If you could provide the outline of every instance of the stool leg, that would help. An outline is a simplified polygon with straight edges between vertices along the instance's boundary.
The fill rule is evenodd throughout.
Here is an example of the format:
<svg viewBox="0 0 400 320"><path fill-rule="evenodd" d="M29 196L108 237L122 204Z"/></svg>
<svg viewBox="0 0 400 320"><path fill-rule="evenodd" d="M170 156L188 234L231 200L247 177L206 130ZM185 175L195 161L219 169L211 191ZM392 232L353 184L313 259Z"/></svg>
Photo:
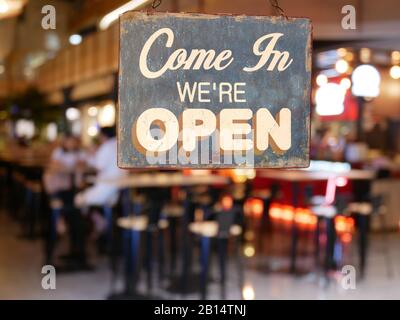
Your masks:
<svg viewBox="0 0 400 320"><path fill-rule="evenodd" d="M109 247L110 249L112 240L113 224L113 211L112 207L106 206L103 208L104 215L107 222L106 237L106 245L108 249Z"/></svg>
<svg viewBox="0 0 400 320"><path fill-rule="evenodd" d="M164 237L163 230L158 230L158 274L159 282L161 283L164 278L164 265L165 257L164 253L165 253L164 241Z"/></svg>
<svg viewBox="0 0 400 320"><path fill-rule="evenodd" d="M298 230L297 225L294 219L294 217L292 221L291 234L291 250L290 269L290 273L296 273L297 250L298 242ZM293 182L292 188L293 206L296 208L298 204L299 190L299 185L297 182Z"/></svg>
<svg viewBox="0 0 400 320"><path fill-rule="evenodd" d="M37 223L38 222L40 218L41 202L41 194L38 192L34 192L33 195L33 207L34 205L33 211L31 228L30 233L31 237L35 237L35 231Z"/></svg>
<svg viewBox="0 0 400 320"><path fill-rule="evenodd" d="M202 237L201 240L201 277L200 281L201 291L201 299L205 301L207 294L207 289L208 275L209 267L210 245L210 240L212 240L208 237Z"/></svg>
<svg viewBox="0 0 400 320"><path fill-rule="evenodd" d="M22 221L22 223L24 227L24 233L27 237L31 236L32 224L32 211L31 211L33 200L33 194L31 190L30 189L26 189L26 196L24 206L24 214L25 218L23 219L26 221Z"/></svg>
<svg viewBox="0 0 400 320"><path fill-rule="evenodd" d="M176 265L177 253L177 244L176 223L176 218L170 218L169 221L169 225L170 245L170 274L171 276L175 274Z"/></svg>
<svg viewBox="0 0 400 320"><path fill-rule="evenodd" d="M363 278L365 274L366 258L368 243L369 220L369 215L363 215L359 214L358 216L359 222L359 246L360 268L360 278Z"/></svg>
<svg viewBox="0 0 400 320"><path fill-rule="evenodd" d="M47 264L52 264L54 253L54 251L57 239L57 225L59 218L61 214L61 210L62 209L58 208L56 209L52 209L50 213L51 214L50 219L50 226L48 234L49 234L48 238L47 251Z"/></svg>
<svg viewBox="0 0 400 320"><path fill-rule="evenodd" d="M135 292L138 276L138 260L140 240L140 231L126 231L125 237L127 245L126 246L127 251L125 252L126 262L126 284L125 282L126 290L125 288L127 294L131 294Z"/></svg>
<svg viewBox="0 0 400 320"><path fill-rule="evenodd" d="M195 206L192 202L187 201L185 205L185 211L181 227L182 237L182 268L181 287L182 295L186 294L187 290L187 285L190 272L191 274L192 258L192 234L188 230L188 226L190 222L194 220L194 216Z"/></svg>
<svg viewBox="0 0 400 320"><path fill-rule="evenodd" d="M221 295L221 299L225 300L226 296L226 261L227 257L228 239L224 238L220 238L219 240L218 238L218 253L219 259L220 275Z"/></svg>
<svg viewBox="0 0 400 320"><path fill-rule="evenodd" d="M327 272L333 268L333 260L335 241L335 236L334 219L332 218L326 218L326 225L327 237L326 248L325 267L325 271Z"/></svg>
<svg viewBox="0 0 400 320"><path fill-rule="evenodd" d="M243 287L244 283L243 266L242 258L241 253L241 241L240 237L236 237L235 244L236 258L237 262L238 274L238 283L240 292L242 292Z"/></svg>
<svg viewBox="0 0 400 320"><path fill-rule="evenodd" d="M317 270L319 269L320 253L320 244L319 240L320 236L320 222L321 220L319 216L317 216L317 220L315 232L314 236L315 254L315 262Z"/></svg>
<svg viewBox="0 0 400 320"><path fill-rule="evenodd" d="M153 232L149 231L146 231L146 254L145 263L147 274L147 284L148 292L151 293L152 291L152 287L153 283L152 279L153 273Z"/></svg>

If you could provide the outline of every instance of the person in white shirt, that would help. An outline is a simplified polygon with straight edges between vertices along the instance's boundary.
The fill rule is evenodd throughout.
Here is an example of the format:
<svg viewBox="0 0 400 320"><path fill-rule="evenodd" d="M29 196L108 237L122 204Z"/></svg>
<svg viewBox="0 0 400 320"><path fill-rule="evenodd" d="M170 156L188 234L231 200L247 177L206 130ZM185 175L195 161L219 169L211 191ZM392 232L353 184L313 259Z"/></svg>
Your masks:
<svg viewBox="0 0 400 320"><path fill-rule="evenodd" d="M78 138L67 133L62 139L61 146L56 148L52 153L49 167L47 169L44 175L44 185L47 193L51 195L56 195L62 192L70 192L79 179L78 174L78 166L84 164L85 158L85 153L80 148L80 143Z"/></svg>
<svg viewBox="0 0 400 320"><path fill-rule="evenodd" d="M115 127L102 127L100 131L99 137L101 144L94 156L87 159L87 164L97 170L97 180L100 182L96 182L93 186L77 194L75 198L75 206L79 208L93 206L114 205L118 199L118 188L101 182L102 179L116 178L125 176L127 172L117 167L117 141L115 135Z"/></svg>

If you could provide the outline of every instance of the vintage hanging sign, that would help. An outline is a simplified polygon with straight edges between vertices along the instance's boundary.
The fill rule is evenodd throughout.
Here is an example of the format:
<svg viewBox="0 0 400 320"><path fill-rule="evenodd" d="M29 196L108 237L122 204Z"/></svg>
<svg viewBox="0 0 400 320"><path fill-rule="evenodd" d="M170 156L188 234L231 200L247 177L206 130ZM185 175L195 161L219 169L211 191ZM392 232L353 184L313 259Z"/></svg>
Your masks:
<svg viewBox="0 0 400 320"><path fill-rule="evenodd" d="M311 47L311 23L309 19L276 17L128 12L121 17L120 22L119 114L118 121L118 165L123 168L166 167L176 168L273 167L306 167L309 162Z"/></svg>

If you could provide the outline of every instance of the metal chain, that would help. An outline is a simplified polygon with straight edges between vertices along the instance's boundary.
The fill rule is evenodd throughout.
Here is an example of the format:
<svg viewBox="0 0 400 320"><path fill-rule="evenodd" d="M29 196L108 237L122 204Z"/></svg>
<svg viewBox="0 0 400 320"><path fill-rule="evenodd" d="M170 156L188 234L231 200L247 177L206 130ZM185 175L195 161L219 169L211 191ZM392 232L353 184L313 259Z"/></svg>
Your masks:
<svg viewBox="0 0 400 320"><path fill-rule="evenodd" d="M277 14L287 19L288 19L287 15L286 15L284 10L279 6L278 0L270 0L270 3L271 5L275 10ZM156 9L157 7L161 5L162 1L163 0L153 0L152 5L151 4L152 9Z"/></svg>
<svg viewBox="0 0 400 320"><path fill-rule="evenodd" d="M162 1L163 0L153 0L152 5L151 4L152 9L156 9L157 7L161 5Z"/></svg>
<svg viewBox="0 0 400 320"><path fill-rule="evenodd" d="M277 14L287 19L288 19L287 15L286 15L284 10L279 6L278 1L279 0L271 0L269 1L271 5L275 10Z"/></svg>

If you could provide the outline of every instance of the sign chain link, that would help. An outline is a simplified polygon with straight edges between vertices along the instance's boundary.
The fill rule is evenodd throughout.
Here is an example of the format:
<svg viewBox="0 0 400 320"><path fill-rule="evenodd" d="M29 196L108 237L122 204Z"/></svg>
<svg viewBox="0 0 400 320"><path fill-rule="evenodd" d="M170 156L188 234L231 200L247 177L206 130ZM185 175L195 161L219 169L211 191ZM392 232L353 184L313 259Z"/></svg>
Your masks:
<svg viewBox="0 0 400 320"><path fill-rule="evenodd" d="M288 18L285 12L280 6L278 2L278 0L271 0L269 1L271 5L275 10L277 14L287 19L289 19ZM155 10L155 9L161 5L162 1L163 0L153 0L151 7Z"/></svg>
<svg viewBox="0 0 400 320"><path fill-rule="evenodd" d="M288 19L288 18L285 12L279 5L278 0L271 0L269 1L271 5L275 10L277 14L287 19Z"/></svg>

